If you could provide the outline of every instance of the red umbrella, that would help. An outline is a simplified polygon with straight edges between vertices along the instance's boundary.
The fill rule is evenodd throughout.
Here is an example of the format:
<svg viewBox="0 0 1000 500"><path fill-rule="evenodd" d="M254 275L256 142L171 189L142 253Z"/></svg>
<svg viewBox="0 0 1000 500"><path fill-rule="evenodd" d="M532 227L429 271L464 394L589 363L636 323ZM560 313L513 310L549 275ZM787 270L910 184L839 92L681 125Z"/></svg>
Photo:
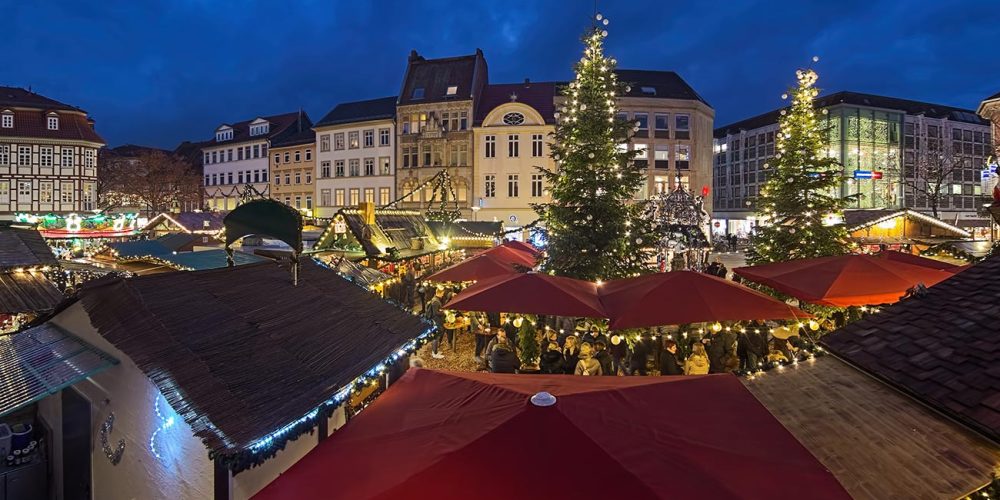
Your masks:
<svg viewBox="0 0 1000 500"><path fill-rule="evenodd" d="M932 286L952 276L950 272L913 265L893 260L866 255L845 255L810 259L802 259L751 267L734 268L734 273L749 280L768 286L778 291L811 303L839 307L893 303L897 301L911 288L918 284Z"/></svg>
<svg viewBox="0 0 1000 500"><path fill-rule="evenodd" d="M527 243L521 241L515 240L511 240L504 242L501 246L509 247L510 248L528 253L534 257L540 253L538 249L531 245Z"/></svg>
<svg viewBox="0 0 1000 500"><path fill-rule="evenodd" d="M501 276L481 281L459 293L443 308L458 310L589 317L607 317L598 298L595 283L531 272Z"/></svg>
<svg viewBox="0 0 1000 500"><path fill-rule="evenodd" d="M599 288L601 301L612 320L610 327L614 329L648 327L652 326L704 322L777 319L799 319L811 317L809 314L766 295L732 282L707 274L690 271L666 272L607 282Z"/></svg>
<svg viewBox="0 0 1000 500"><path fill-rule="evenodd" d="M490 255L495 257L502 262L512 263L531 268L537 266L536 258L531 254L505 246L497 246L483 252L478 255Z"/></svg>
<svg viewBox="0 0 1000 500"><path fill-rule="evenodd" d="M945 262L898 251L886 250L875 255L885 259L928 268L948 271L954 274L962 270L967 266L959 266Z"/></svg>
<svg viewBox="0 0 1000 500"><path fill-rule="evenodd" d="M810 499L850 499L838 480L764 408L734 375L674 377L590 377L443 372L412 368L362 413L317 446L257 494L254 499L476 499L480 500L543 499L791 498L804 492L793 485L807 485Z"/></svg>
<svg viewBox="0 0 1000 500"><path fill-rule="evenodd" d="M465 260L429 276L425 280L439 282L457 282L478 281L498 276L512 274L517 272L513 264L501 261L495 256L487 254L481 254Z"/></svg>

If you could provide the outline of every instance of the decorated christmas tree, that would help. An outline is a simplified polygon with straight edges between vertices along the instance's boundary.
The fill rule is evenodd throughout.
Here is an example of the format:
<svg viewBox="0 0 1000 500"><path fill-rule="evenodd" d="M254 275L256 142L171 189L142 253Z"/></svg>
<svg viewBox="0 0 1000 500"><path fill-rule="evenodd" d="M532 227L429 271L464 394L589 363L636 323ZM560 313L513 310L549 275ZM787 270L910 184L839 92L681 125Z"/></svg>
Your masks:
<svg viewBox="0 0 1000 500"><path fill-rule="evenodd" d="M811 68L796 71L798 86L790 91L792 106L781 111L777 141L777 151L769 166L773 170L757 199L757 217L761 222L752 238L746 261L752 265L796 259L845 254L848 250L848 236L841 222L844 201L838 189L843 179L841 163L827 155L828 139L825 121L826 110L816 111L813 102L819 92L815 87L818 76Z"/></svg>
<svg viewBox="0 0 1000 500"><path fill-rule="evenodd" d="M643 219L644 204L635 202L634 197L645 185L645 167L637 166L633 160L635 152L623 147L638 126L617 117L616 96L627 90L614 74L615 60L605 56L603 50L607 21L598 13L596 25L584 35L585 53L575 67L576 78L563 91L564 99L558 110L555 139L550 151L557 165L556 171L542 170L552 197L551 203L535 206L548 233L548 243L546 269L554 274L589 280L620 278L648 272L649 248L653 243L650 221Z"/></svg>

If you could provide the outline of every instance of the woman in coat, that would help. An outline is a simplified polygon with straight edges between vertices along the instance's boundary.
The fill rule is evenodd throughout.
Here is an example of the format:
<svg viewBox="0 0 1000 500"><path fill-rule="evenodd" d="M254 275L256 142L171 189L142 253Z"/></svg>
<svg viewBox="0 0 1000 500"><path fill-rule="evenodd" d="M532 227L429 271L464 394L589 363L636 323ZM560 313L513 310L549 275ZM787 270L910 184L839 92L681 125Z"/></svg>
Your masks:
<svg viewBox="0 0 1000 500"><path fill-rule="evenodd" d="M700 342L695 342L693 345L692 352L685 362L685 367L684 371L685 375L703 375L708 374L710 365L708 357L703 344Z"/></svg>
<svg viewBox="0 0 1000 500"><path fill-rule="evenodd" d="M580 350L577 344L578 338L572 335L565 339L563 350L563 373L572 374L575 372L576 366L579 359L579 352Z"/></svg>
<svg viewBox="0 0 1000 500"><path fill-rule="evenodd" d="M588 376L598 376L602 375L602 371L601 364L592 356L593 352L590 343L583 343L580 348L578 361L573 374Z"/></svg>

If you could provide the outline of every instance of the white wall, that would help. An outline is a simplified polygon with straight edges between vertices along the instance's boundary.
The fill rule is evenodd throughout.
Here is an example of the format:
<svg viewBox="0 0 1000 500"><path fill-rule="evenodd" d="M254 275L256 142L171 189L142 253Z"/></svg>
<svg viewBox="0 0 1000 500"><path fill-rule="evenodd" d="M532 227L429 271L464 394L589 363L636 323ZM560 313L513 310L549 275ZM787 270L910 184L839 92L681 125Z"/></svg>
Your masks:
<svg viewBox="0 0 1000 500"><path fill-rule="evenodd" d="M131 360L97 333L80 303L75 303L52 321L121 361L121 363L73 386L93 404L92 429L92 470L93 498L103 500L160 499L209 499L213 497L214 479L214 465L208 458L208 450L192 430L169 406L156 387ZM232 498L239 500L248 498L272 481L316 445L318 438L316 432L303 435L261 466L241 472L232 479ZM53 430L53 500L62 499L61 395L56 395L39 402L40 414ZM115 466L105 457L100 444L99 430L110 410L115 413L115 424L108 441L113 447L123 438L127 444L121 462ZM161 457L155 456L150 446L150 440L163 422L154 409L157 403L164 418L174 417L174 425L157 433L154 442ZM338 409L328 421L328 430L336 429L345 423L343 409Z"/></svg>

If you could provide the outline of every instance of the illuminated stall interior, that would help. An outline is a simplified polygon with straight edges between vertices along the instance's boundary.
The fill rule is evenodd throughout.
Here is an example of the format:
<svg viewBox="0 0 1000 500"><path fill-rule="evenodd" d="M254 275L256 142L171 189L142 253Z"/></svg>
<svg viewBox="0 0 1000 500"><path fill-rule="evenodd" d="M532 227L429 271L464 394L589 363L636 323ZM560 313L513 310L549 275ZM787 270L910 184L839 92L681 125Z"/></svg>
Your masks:
<svg viewBox="0 0 1000 500"><path fill-rule="evenodd" d="M909 250L914 247L919 250L947 241L970 239L971 234L963 229L926 214L907 209L897 210L874 209L870 210L849 210L844 212L844 222L848 229L851 238L861 246L877 251L881 245L893 250Z"/></svg>

